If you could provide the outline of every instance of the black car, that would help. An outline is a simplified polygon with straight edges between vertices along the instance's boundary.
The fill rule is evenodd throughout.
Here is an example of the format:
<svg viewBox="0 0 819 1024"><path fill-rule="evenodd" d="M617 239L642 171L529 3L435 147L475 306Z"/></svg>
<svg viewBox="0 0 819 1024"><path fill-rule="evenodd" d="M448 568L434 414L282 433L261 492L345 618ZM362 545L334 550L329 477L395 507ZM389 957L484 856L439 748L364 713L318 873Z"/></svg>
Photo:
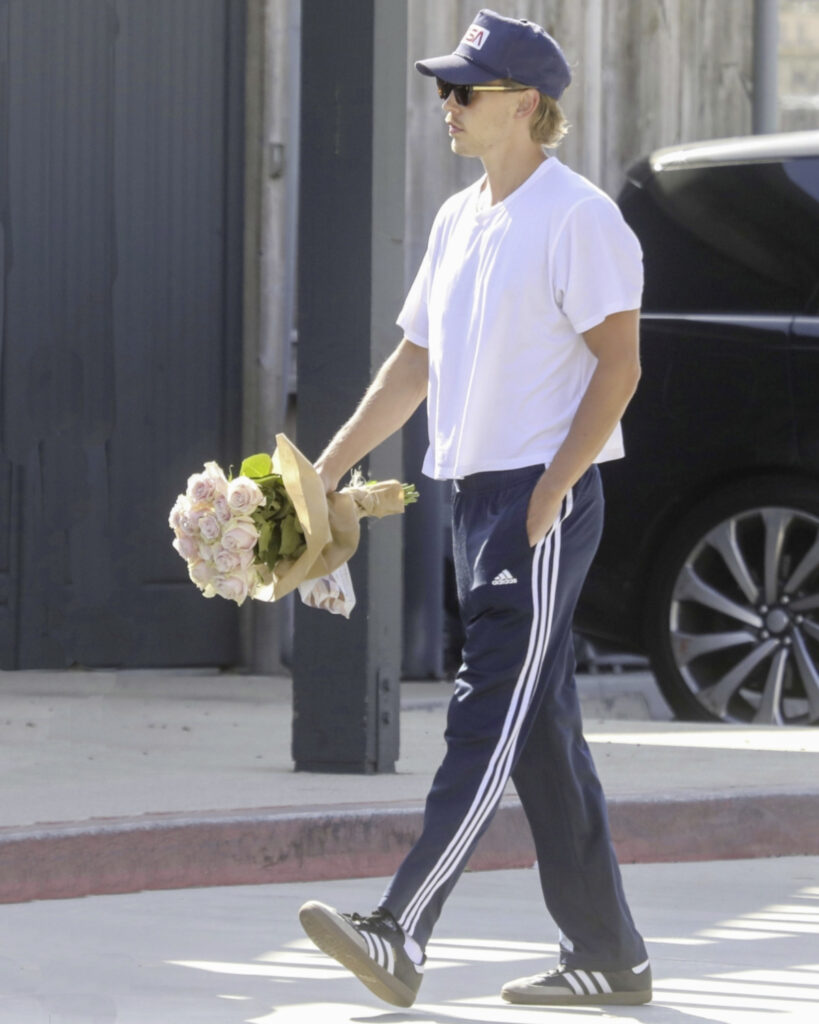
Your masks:
<svg viewBox="0 0 819 1024"><path fill-rule="evenodd" d="M645 264L645 290L641 323L642 381L623 421L627 459L602 465L607 507L604 537L577 611L576 628L589 635L647 652L664 695L680 718L785 724L819 723L819 131L719 140L658 150L631 167L618 201L625 217L642 242Z"/></svg>

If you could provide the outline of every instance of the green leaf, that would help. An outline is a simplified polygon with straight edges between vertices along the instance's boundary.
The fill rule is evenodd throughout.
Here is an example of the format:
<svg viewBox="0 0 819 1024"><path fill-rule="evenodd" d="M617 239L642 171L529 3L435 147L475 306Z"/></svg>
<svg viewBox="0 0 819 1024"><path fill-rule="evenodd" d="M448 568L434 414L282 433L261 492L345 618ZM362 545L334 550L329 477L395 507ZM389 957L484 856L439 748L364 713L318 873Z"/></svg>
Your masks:
<svg viewBox="0 0 819 1024"><path fill-rule="evenodd" d="M271 527L271 536L264 559L265 563L271 571L274 571L275 567L281 556L281 550L280 545L281 539L280 532L276 527Z"/></svg>
<svg viewBox="0 0 819 1024"><path fill-rule="evenodd" d="M295 515L291 515L284 519L281 524L281 545L280 552L282 556L293 556L299 546L303 544L303 534L299 526L298 521Z"/></svg>
<svg viewBox="0 0 819 1024"><path fill-rule="evenodd" d="M283 490L282 477L277 474L270 473L266 475L254 478L258 486L266 493L278 493Z"/></svg>
<svg viewBox="0 0 819 1024"><path fill-rule="evenodd" d="M260 453L244 458L240 470L240 475L255 479L267 477L271 474L272 466L272 460L270 455L266 453Z"/></svg>
<svg viewBox="0 0 819 1024"><path fill-rule="evenodd" d="M269 522L264 522L260 528L260 534L258 544L258 553L260 558L265 562L273 536L273 524Z"/></svg>

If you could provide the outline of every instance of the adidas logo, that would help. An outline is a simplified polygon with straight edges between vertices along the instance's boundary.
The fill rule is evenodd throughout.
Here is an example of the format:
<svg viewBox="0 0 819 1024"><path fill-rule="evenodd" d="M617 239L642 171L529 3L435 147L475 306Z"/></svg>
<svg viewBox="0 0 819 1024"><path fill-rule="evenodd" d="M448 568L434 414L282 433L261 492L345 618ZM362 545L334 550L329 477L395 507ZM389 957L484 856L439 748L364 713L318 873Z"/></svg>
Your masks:
<svg viewBox="0 0 819 1024"><path fill-rule="evenodd" d="M473 692L474 688L470 683L460 679L455 681L455 697L460 703L464 700Z"/></svg>
<svg viewBox="0 0 819 1024"><path fill-rule="evenodd" d="M512 584L519 582L507 569L503 569L492 581L493 586Z"/></svg>

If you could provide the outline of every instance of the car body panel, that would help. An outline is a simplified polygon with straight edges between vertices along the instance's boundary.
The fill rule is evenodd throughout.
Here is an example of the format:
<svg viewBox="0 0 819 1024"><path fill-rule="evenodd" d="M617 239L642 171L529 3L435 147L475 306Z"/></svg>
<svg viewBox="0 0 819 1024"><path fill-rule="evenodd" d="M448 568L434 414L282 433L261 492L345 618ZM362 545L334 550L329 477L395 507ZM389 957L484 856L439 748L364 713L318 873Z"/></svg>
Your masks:
<svg viewBox="0 0 819 1024"><path fill-rule="evenodd" d="M642 380L623 420L626 458L601 465L607 508L603 537L579 604L575 627L587 634L642 649L647 587L654 562L678 520L706 497L739 480L784 474L819 481L819 145L819 132L802 132L770 137L724 140L656 151L634 165L619 199L621 210L643 245L646 283L641 321Z"/></svg>
<svg viewBox="0 0 819 1024"><path fill-rule="evenodd" d="M797 317L794 322L792 352L794 391L794 417L797 425L798 447L800 462L813 467L819 466L819 416L816 409L819 404L819 317Z"/></svg>

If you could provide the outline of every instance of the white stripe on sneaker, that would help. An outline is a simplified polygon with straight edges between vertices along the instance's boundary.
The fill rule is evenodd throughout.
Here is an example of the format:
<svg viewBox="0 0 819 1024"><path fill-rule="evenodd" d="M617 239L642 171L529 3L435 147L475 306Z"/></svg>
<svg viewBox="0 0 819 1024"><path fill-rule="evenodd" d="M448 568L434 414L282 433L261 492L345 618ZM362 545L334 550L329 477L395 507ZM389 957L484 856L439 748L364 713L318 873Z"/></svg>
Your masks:
<svg viewBox="0 0 819 1024"><path fill-rule="evenodd" d="M391 948L388 943L381 935L374 935L373 937L377 944L379 952L378 963L383 968L388 969L389 957L388 949L389 951Z"/></svg>
<svg viewBox="0 0 819 1024"><path fill-rule="evenodd" d="M551 632L560 550L560 524L571 512L572 496L570 491L564 501L563 514L552 531L537 544L533 560L532 575L533 616L527 652L516 683L499 739L472 804L452 839L402 914L399 923L405 932L412 935L420 917L439 887L455 873L462 857L497 804L510 775L516 744L537 684Z"/></svg>
<svg viewBox="0 0 819 1024"><path fill-rule="evenodd" d="M370 958L377 963L379 963L378 948L374 935L362 928L359 933L364 939L367 948L367 952Z"/></svg>
<svg viewBox="0 0 819 1024"><path fill-rule="evenodd" d="M567 981L570 986L577 995L582 995L586 994L585 990L579 981L578 981L573 972L568 971L563 973L562 977Z"/></svg>
<svg viewBox="0 0 819 1024"><path fill-rule="evenodd" d="M597 982L600 991L604 993L611 993L612 991L611 987L602 972L592 971L591 974L592 978Z"/></svg>
<svg viewBox="0 0 819 1024"><path fill-rule="evenodd" d="M585 990L590 994L597 994L597 988L591 977L584 971L580 969L576 969L574 973L579 982L583 985Z"/></svg>

